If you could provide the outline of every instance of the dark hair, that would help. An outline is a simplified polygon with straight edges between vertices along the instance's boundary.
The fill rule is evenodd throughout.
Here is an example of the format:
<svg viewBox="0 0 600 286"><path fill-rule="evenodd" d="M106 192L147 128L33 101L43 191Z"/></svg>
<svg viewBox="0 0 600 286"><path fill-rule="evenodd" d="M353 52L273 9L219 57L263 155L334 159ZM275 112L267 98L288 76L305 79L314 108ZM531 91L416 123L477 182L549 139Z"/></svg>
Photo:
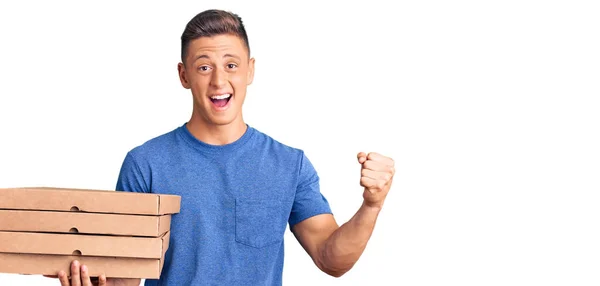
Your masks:
<svg viewBox="0 0 600 286"><path fill-rule="evenodd" d="M224 34L228 34L236 36L243 40L247 49L249 56L250 54L250 50L248 38L241 18L237 15L233 13L221 10L211 9L202 12L198 14L188 22L181 37L181 57L184 64L190 42L201 37L210 37Z"/></svg>

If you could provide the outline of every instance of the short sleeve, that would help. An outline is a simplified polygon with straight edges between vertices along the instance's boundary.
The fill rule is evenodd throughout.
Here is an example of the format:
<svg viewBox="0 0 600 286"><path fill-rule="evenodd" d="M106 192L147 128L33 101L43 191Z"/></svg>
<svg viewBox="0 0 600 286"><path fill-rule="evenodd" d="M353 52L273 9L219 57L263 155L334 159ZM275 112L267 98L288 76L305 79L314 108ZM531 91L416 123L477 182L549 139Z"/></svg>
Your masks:
<svg viewBox="0 0 600 286"><path fill-rule="evenodd" d="M144 192L148 193L150 191L139 166L130 151L126 156L122 164L119 174L116 186L116 191L135 192Z"/></svg>
<svg viewBox="0 0 600 286"><path fill-rule="evenodd" d="M301 152L300 159L298 180L295 197L292 208L289 220L290 227L306 219L316 215L328 213L331 214L331 209L327 200L320 191L319 177L314 167L304 153L305 152Z"/></svg>

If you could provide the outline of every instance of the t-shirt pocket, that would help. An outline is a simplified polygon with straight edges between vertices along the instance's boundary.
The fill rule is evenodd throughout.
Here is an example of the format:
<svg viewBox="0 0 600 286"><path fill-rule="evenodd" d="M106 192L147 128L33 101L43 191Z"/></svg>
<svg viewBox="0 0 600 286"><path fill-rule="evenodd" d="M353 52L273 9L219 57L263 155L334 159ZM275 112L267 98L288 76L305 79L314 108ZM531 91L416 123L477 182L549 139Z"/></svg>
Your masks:
<svg viewBox="0 0 600 286"><path fill-rule="evenodd" d="M282 242L287 223L286 219L287 215L283 213L282 202L278 200L264 199L237 198L235 208L235 217L236 221L235 228L235 236L237 242L251 247L260 248L275 244Z"/></svg>

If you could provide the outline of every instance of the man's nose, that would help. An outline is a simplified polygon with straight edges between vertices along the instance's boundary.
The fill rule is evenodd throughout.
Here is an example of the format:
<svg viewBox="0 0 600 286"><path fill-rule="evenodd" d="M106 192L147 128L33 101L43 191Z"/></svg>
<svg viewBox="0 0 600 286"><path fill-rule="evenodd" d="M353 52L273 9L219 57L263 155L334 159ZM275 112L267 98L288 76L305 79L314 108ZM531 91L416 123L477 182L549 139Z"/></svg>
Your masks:
<svg viewBox="0 0 600 286"><path fill-rule="evenodd" d="M221 87L226 83L227 79L227 74L221 69L215 69L215 71L212 75L211 82L212 85L216 87Z"/></svg>

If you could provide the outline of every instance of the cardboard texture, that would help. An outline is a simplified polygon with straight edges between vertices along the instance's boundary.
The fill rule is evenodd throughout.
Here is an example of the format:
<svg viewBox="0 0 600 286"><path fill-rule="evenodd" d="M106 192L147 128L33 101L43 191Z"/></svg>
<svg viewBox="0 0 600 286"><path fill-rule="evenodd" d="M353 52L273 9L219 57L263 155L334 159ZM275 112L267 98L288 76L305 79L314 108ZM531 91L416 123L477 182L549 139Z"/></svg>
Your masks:
<svg viewBox="0 0 600 286"><path fill-rule="evenodd" d="M104 273L107 277L118 278L132 278L155 279L160 278L160 274L164 263L164 256L168 248L170 235L167 232L162 238L162 252L160 258L156 259L144 258L113 257L105 256L65 255L32 254L26 253L4 253L0 252L0 273L26 274L43 275L55 275L61 270L66 272L70 276L70 265L73 260L78 260L81 264L85 264L88 268L91 277L96 277Z"/></svg>
<svg viewBox="0 0 600 286"><path fill-rule="evenodd" d="M124 257L139 258L161 258L163 251L163 240L169 235L168 232L161 237L154 238L150 237L134 237L112 236L89 235L73 234L57 234L22 232L0 232L0 253L18 253L41 254L71 255L96 256Z"/></svg>
<svg viewBox="0 0 600 286"><path fill-rule="evenodd" d="M34 188L10 188L0 189L0 209L31 210L60 211L77 211L99 213L129 214L146 215L157 215L174 214L179 212L180 204L180 196L146 193L119 192L115 191L57 188L43 187L38 187Z"/></svg>
<svg viewBox="0 0 600 286"><path fill-rule="evenodd" d="M104 274L108 277L154 279L159 278L164 262L164 256L169 246L171 216L179 212L181 197L173 195L153 194L77 189L39 187L37 188L18 188L0 189L0 272L7 273L45 275L56 275L61 269L70 275L70 263L76 259L87 266L92 277Z"/></svg>
<svg viewBox="0 0 600 286"><path fill-rule="evenodd" d="M165 215L158 216L136 215L105 214L74 212L40 211L10 210L0 210L0 231L6 231L66 233L97 234L115 235L156 237L160 236L170 229L171 215Z"/></svg>
<svg viewBox="0 0 600 286"><path fill-rule="evenodd" d="M0 253L0 272L5 273L42 275L56 275L61 269L70 275L70 265L73 260L77 260L88 267L91 277L97 277L104 273L107 277L118 278L135 278L158 279L162 270L163 259L122 258L69 256L56 255L20 254L8 253Z"/></svg>

